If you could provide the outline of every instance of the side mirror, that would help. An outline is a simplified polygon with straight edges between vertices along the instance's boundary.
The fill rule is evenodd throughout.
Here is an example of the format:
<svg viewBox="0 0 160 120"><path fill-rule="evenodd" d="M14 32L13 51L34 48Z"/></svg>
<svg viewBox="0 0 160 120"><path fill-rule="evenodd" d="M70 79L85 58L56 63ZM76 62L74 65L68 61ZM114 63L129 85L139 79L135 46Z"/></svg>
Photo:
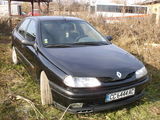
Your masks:
<svg viewBox="0 0 160 120"><path fill-rule="evenodd" d="M22 44L30 46L33 46L34 44L35 43L27 40L22 40L22 42L21 40Z"/></svg>
<svg viewBox="0 0 160 120"><path fill-rule="evenodd" d="M114 39L113 38L112 36L105 36L106 39L110 41Z"/></svg>

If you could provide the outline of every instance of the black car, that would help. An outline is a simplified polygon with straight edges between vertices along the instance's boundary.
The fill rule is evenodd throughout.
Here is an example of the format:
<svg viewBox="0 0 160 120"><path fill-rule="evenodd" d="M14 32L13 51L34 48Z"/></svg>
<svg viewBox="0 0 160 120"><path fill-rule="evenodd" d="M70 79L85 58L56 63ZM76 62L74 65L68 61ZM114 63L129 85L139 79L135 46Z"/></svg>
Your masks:
<svg viewBox="0 0 160 120"><path fill-rule="evenodd" d="M87 22L81 19L73 17L55 16L43 16L39 17L30 17L26 18L13 30L12 41L12 59L14 64L16 64L20 61L24 64L33 78L40 81L41 97L42 104L53 104L57 107L63 109L69 108L68 111L74 113L84 113L101 111L114 108L128 104L137 100L143 96L145 88L149 80L145 66L137 58L120 48L110 42L112 38L102 35Z"/></svg>

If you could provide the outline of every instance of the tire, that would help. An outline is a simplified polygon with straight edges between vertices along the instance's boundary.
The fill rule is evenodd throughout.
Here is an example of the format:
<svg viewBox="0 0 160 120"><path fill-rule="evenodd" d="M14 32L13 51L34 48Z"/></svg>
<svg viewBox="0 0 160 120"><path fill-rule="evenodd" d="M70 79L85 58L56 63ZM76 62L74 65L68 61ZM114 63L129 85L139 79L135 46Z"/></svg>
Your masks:
<svg viewBox="0 0 160 120"><path fill-rule="evenodd" d="M12 60L13 64L18 64L19 60L18 62L18 58L14 45L12 48Z"/></svg>
<svg viewBox="0 0 160 120"><path fill-rule="evenodd" d="M53 104L53 99L50 86L49 84L49 80L48 80L47 76L43 70L40 75L40 87L41 97L41 101L42 105L48 105Z"/></svg>

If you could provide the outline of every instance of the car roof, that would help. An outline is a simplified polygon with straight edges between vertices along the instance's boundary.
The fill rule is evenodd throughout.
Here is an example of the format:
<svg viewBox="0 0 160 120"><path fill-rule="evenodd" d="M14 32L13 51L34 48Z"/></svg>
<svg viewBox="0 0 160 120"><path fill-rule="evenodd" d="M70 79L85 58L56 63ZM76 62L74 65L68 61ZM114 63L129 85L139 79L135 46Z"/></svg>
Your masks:
<svg viewBox="0 0 160 120"><path fill-rule="evenodd" d="M85 21L81 19L76 17L60 16L34 16L30 17L26 17L32 19L39 21L53 20L76 20Z"/></svg>

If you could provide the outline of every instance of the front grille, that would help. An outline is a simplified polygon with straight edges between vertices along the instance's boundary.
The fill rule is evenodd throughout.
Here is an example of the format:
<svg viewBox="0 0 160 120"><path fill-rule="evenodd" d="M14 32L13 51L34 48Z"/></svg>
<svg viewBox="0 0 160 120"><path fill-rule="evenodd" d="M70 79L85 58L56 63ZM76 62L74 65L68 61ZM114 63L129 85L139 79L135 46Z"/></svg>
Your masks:
<svg viewBox="0 0 160 120"><path fill-rule="evenodd" d="M100 81L105 83L106 82L112 82L113 80L113 78L109 77L99 77L98 80L100 80Z"/></svg>
<svg viewBox="0 0 160 120"><path fill-rule="evenodd" d="M123 80L128 79L134 76L135 74L135 72L131 72L133 73L128 74L125 79L121 79Z"/></svg>
<svg viewBox="0 0 160 120"><path fill-rule="evenodd" d="M101 77L97 78L102 82L104 83L111 82L115 82L125 80L130 78L134 76L135 72L133 72L129 74L124 78L122 79L117 79L109 77Z"/></svg>
<svg viewBox="0 0 160 120"><path fill-rule="evenodd" d="M139 83L143 81L148 77L146 76L143 77L139 79L127 79L120 81L115 81L114 83L112 82L107 82L103 83L103 87L102 88L110 90L116 89L124 87L133 85Z"/></svg>

